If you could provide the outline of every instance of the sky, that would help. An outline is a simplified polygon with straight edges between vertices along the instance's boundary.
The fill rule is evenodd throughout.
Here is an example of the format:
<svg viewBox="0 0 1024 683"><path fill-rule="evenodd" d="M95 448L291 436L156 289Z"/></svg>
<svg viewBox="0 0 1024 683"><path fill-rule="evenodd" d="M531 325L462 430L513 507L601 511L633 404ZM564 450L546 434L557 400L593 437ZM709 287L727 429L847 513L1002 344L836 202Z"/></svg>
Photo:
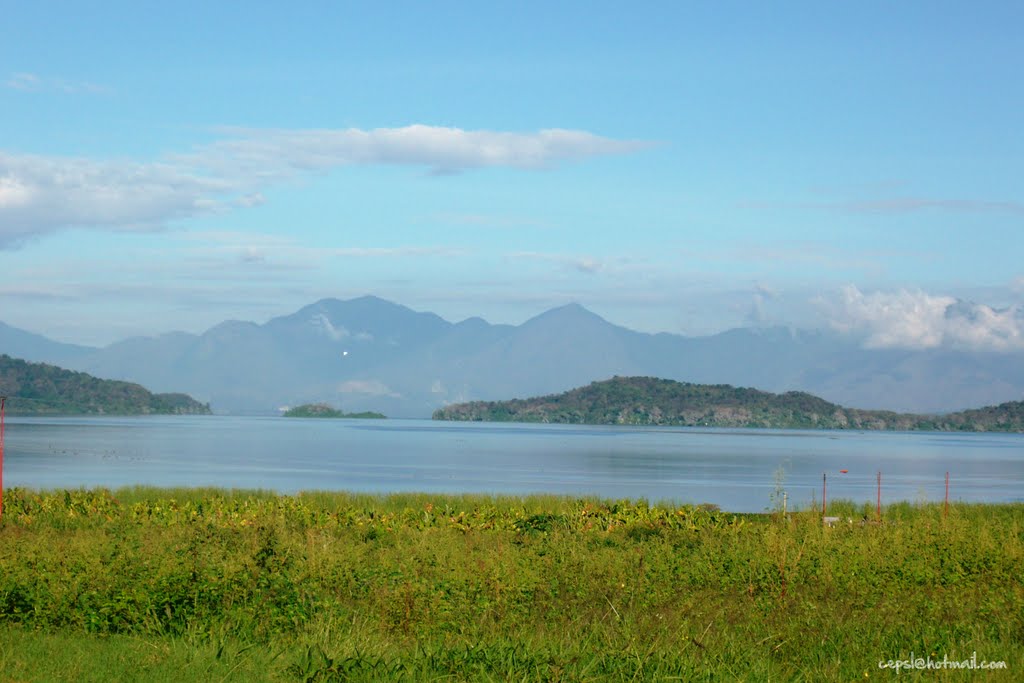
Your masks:
<svg viewBox="0 0 1024 683"><path fill-rule="evenodd" d="M868 347L1024 350L1024 42L1024 4L1017 2L706 3L702 2L302 2L0 2L0 321L63 341L102 345L129 336L206 329L227 318L263 322L328 296L344 299L371 294L456 321L472 316L515 325L552 307L575 301L615 323L643 331L696 335L749 325L791 325L857 334Z"/></svg>

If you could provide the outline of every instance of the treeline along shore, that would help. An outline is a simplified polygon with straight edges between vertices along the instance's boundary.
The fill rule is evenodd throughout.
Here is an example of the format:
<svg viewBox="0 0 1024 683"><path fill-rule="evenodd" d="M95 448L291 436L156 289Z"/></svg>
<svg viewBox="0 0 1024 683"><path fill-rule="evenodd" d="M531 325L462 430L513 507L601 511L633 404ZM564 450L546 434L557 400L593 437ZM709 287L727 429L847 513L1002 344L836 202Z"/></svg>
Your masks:
<svg viewBox="0 0 1024 683"><path fill-rule="evenodd" d="M693 384L649 377L617 377L561 393L540 397L502 401L477 401L451 405L433 412L434 420L629 425L699 426L741 428L974 431L1024 432L1024 401L1010 402L995 406L940 415L924 415L846 408L810 394L796 391L779 394L727 385Z"/></svg>

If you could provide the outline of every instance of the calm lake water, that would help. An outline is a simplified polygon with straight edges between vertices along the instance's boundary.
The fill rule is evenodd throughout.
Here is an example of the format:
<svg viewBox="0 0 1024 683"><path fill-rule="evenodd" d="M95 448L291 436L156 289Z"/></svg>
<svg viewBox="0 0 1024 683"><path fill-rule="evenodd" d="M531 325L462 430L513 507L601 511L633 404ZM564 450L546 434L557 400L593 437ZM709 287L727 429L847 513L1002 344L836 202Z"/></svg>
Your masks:
<svg viewBox="0 0 1024 683"><path fill-rule="evenodd" d="M82 418L8 418L5 448L4 485L39 489L128 485L207 486L272 489L283 493L310 490L461 492L515 494L546 493L716 504L730 511L762 511L772 506L771 496L780 477L792 505L807 506L815 496L820 501L822 472L828 472L828 497L874 502L876 471L883 474L883 500L943 500L945 471L951 475L950 499L979 502L1024 501L1024 435L740 430L459 423L405 420L373 421L206 416L200 417Z"/></svg>

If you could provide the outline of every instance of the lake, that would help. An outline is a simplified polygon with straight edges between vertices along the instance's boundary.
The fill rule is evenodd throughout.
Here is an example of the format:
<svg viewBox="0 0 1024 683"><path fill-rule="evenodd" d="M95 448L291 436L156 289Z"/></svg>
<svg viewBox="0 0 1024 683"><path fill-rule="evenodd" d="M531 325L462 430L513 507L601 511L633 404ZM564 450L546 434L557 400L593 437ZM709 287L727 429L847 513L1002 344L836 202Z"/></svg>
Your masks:
<svg viewBox="0 0 1024 683"><path fill-rule="evenodd" d="M950 499L974 502L1024 501L1024 435L658 428L434 422L427 420L342 420L209 416L169 417L8 418L5 446L4 485L41 489L136 485L259 488L291 493L301 490L342 490L381 493L403 491L511 494L544 493L716 504L729 511L756 512L770 508L777 482L787 491L791 506L805 506L821 498L822 473L828 474L828 497L875 501L877 471L883 472L882 500L942 501L945 472L950 472Z"/></svg>

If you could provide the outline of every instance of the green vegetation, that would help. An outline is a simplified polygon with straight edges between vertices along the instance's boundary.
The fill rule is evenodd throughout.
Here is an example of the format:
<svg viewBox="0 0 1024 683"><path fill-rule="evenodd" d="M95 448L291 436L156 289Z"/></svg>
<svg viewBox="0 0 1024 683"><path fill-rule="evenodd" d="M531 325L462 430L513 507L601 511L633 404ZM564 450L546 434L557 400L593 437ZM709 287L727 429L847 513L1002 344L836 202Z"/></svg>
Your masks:
<svg viewBox="0 0 1024 683"><path fill-rule="evenodd" d="M154 394L137 384L120 381L98 379L85 373L71 371L47 364L31 363L0 354L0 394L8 396L7 411L14 415L79 415L102 414L125 415L160 414L210 414L209 405L200 403L187 395L178 393Z"/></svg>
<svg viewBox="0 0 1024 683"><path fill-rule="evenodd" d="M329 405L322 403L316 403L314 404L305 404L288 410L283 413L283 417L327 418L345 418L368 419L386 419L385 415L375 412L370 412L346 413Z"/></svg>
<svg viewBox="0 0 1024 683"><path fill-rule="evenodd" d="M860 522L874 507L834 502L828 513L854 522L823 528L818 513L732 515L701 507L545 497L501 498L466 496L307 494L285 497L263 492L134 489L34 493L16 489L7 492L0 528L0 668L2 680L186 680L371 681L483 680L551 681L720 680L848 681L896 674L878 669L879 660L924 656L1003 661L1012 673L1024 668L1024 505L952 505L945 517L941 506L898 504L885 509L882 523ZM979 672L949 670L941 680L975 680Z"/></svg>
<svg viewBox="0 0 1024 683"><path fill-rule="evenodd" d="M982 431L1024 432L1024 402L1011 402L997 406L939 416L930 416L845 408L804 392L773 393L727 385L700 385L646 377L614 378L559 394L527 399L491 402L479 401L448 406L434 412L433 420L541 422L550 423L690 426L807 429Z"/></svg>

